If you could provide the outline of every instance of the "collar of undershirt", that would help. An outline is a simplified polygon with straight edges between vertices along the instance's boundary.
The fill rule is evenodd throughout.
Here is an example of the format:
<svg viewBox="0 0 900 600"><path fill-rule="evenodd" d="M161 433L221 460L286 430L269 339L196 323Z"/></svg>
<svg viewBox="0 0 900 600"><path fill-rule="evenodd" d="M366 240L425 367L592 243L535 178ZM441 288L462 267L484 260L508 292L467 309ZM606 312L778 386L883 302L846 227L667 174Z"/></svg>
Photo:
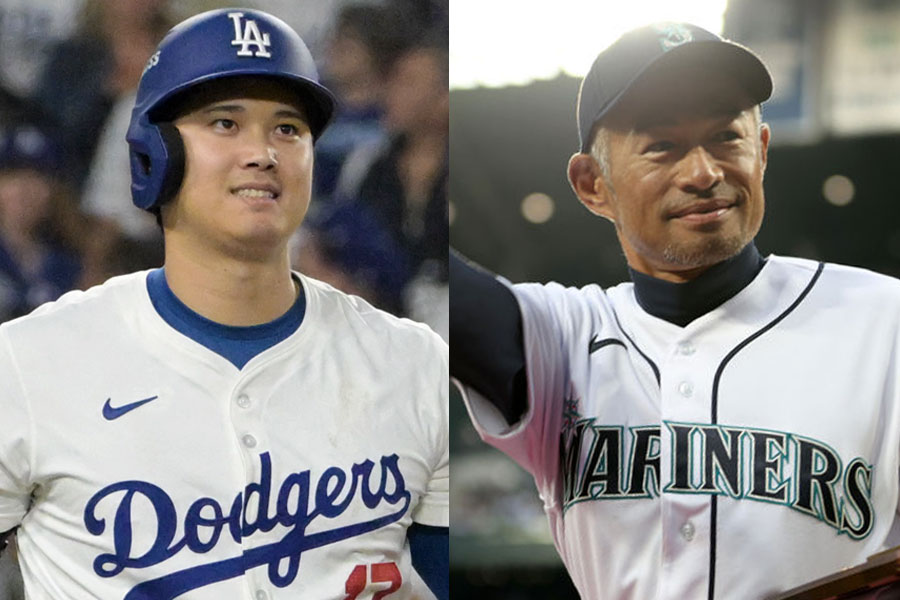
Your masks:
<svg viewBox="0 0 900 600"><path fill-rule="evenodd" d="M283 315L267 323L250 326L229 326L212 321L197 313L181 302L168 285L163 267L149 272L146 283L151 302L158 313L171 327L228 360L240 369L255 356L286 339L298 329L303 321L306 309L306 300L302 285L293 273L292 278L300 287L300 292L290 309Z"/></svg>
<svg viewBox="0 0 900 600"><path fill-rule="evenodd" d="M695 279L684 283L675 283L666 281L629 269L637 301L643 310L652 315L682 327L719 306L734 296L748 285L765 265L765 261L752 241L739 253L733 257L711 267Z"/></svg>

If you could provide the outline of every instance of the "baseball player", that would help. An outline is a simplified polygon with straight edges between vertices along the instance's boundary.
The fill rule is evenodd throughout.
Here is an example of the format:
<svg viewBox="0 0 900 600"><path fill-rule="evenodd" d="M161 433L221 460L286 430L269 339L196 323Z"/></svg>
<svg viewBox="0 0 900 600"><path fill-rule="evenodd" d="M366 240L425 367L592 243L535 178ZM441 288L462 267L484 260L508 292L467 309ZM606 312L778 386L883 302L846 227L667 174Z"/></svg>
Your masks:
<svg viewBox="0 0 900 600"><path fill-rule="evenodd" d="M165 235L165 268L116 278L86 292L74 292L0 328L0 415L0 532L15 529L27 597L38 599L386 599L447 597L448 455L446 345L426 327L392 317L289 268L287 241L302 220L310 198L313 146L335 108L331 93L319 84L311 56L298 35L278 19L256 10L230 9L199 14L172 29L149 60L139 88L128 137L135 205L157 213Z"/></svg>
<svg viewBox="0 0 900 600"><path fill-rule="evenodd" d="M764 213L763 178L771 130L760 119L759 105L771 95L768 70L751 51L693 25L670 23L640 28L626 34L599 55L581 85L577 110L581 149L569 161L568 176L576 195L591 212L612 222L631 272L631 281L611 288L509 283L452 257L451 374L463 382L465 403L481 437L509 455L533 475L548 516L555 545L582 597L593 599L760 599L855 564L900 541L897 516L900 416L900 282L859 269L777 256L762 257L753 243Z"/></svg>

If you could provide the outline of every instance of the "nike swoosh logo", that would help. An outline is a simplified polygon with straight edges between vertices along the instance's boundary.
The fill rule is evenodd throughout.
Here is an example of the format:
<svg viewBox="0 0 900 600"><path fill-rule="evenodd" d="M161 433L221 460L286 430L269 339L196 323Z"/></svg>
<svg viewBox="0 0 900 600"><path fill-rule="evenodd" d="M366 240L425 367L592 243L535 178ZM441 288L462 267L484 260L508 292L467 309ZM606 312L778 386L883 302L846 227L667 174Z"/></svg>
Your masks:
<svg viewBox="0 0 900 600"><path fill-rule="evenodd" d="M104 418L110 421L118 418L137 408L158 398L158 396L154 396L148 398L127 404L117 407L113 407L111 404L111 399L108 398L103 407L102 413Z"/></svg>
<svg viewBox="0 0 900 600"><path fill-rule="evenodd" d="M605 346L613 344L617 345L621 345L622 347L626 347L624 342L620 340L613 338L608 338L600 340L597 339L597 334L595 334L590 341L589 346L589 354L592 354L596 351Z"/></svg>

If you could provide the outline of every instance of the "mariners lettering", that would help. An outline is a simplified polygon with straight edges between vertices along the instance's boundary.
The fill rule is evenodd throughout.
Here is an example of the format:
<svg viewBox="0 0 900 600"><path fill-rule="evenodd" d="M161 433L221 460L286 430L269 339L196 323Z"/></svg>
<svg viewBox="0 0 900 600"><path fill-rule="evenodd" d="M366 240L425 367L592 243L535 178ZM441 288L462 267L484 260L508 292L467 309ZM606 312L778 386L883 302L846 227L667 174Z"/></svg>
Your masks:
<svg viewBox="0 0 900 600"><path fill-rule="evenodd" d="M821 441L789 433L730 426L664 422L668 433L671 461L667 479L661 493L725 495L735 499L781 504L817 519L854 539L864 538L871 532L874 522L871 488L873 467L857 456L844 465L836 451ZM572 422L561 435L560 450L565 511L579 502L628 498L659 497L661 476L661 438L659 426L629 427L595 425L595 418Z"/></svg>
<svg viewBox="0 0 900 600"><path fill-rule="evenodd" d="M260 454L261 468L260 481L251 483L228 504L224 505L212 498L202 497L193 502L184 513L181 538L176 536L179 520L176 505L165 491L152 483L134 480L118 482L103 488L90 499L85 508L84 521L89 533L99 537L107 530L107 516L112 522L113 552L100 554L93 561L94 570L100 577L114 577L126 569L141 569L162 563L185 550L197 554L209 552L225 535L237 544L258 532L269 532L279 526L289 529L277 542L251 548L234 558L181 570L137 585L125 596L125 600L144 598L168 600L192 590L235 577L255 567L267 566L269 580L277 587L289 586L297 576L303 552L373 531L401 519L410 506L411 498L395 454L380 458L380 470L371 459L353 465L348 472L338 467L328 467L314 484L308 470L288 475L276 491L272 484L272 468L269 453ZM145 510L149 506L156 524L156 539L147 547L136 548L133 535L132 510ZM324 530L319 526L314 534L306 533L311 523L339 517L353 505L360 504L372 515L369 519ZM392 508L378 510L384 503Z"/></svg>

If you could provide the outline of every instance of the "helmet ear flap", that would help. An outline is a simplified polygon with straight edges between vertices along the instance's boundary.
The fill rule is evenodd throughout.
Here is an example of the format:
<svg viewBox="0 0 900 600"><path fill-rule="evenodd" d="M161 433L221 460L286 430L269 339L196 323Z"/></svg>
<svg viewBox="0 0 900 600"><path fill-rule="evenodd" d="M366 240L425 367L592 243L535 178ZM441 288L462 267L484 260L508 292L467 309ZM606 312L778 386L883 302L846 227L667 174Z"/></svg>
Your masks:
<svg viewBox="0 0 900 600"><path fill-rule="evenodd" d="M145 116L130 127L127 137L130 147L130 158L132 177L132 196L135 205L142 209L157 213L160 205L174 198L181 186L185 167L185 156L183 140L178 130L171 122L148 123Z"/></svg>
<svg viewBox="0 0 900 600"><path fill-rule="evenodd" d="M185 150L182 136L175 125L169 122L162 122L157 124L162 140L167 150L168 160L164 174L158 198L152 208L158 210L161 205L173 199L178 192L183 181L185 166Z"/></svg>

